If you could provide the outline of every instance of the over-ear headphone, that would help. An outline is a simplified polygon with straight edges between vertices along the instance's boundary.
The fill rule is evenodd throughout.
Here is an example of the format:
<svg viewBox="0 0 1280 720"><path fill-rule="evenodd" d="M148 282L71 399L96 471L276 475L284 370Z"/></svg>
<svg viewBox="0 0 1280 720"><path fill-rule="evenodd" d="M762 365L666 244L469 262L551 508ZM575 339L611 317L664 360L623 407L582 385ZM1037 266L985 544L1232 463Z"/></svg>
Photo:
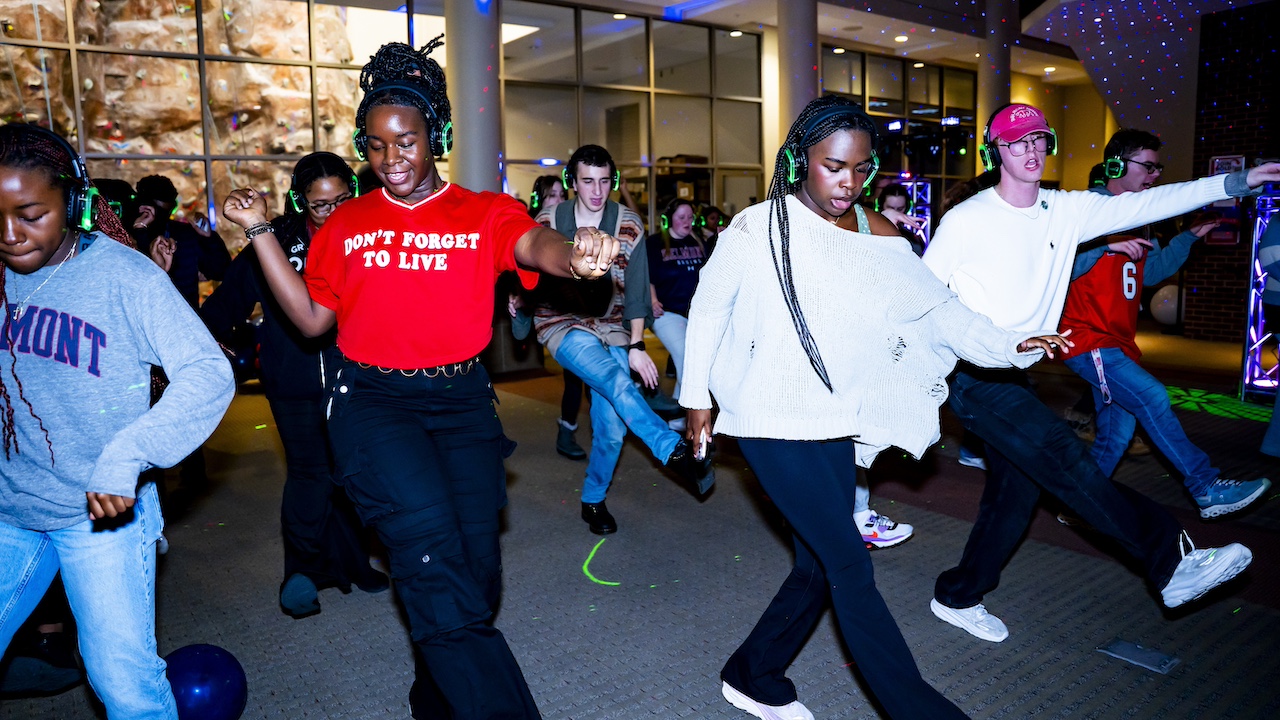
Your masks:
<svg viewBox="0 0 1280 720"><path fill-rule="evenodd" d="M36 125L23 125L28 129L47 138L62 148L70 159L72 167L72 176L76 185L68 190L66 217L66 226L85 232L92 232L96 227L96 202L100 194L90 181L87 169L78 153L66 139L52 131Z"/></svg>
<svg viewBox="0 0 1280 720"><path fill-rule="evenodd" d="M907 215L913 215L915 210L914 198L909 190L905 196L908 200L908 204L905 211ZM874 210L877 212L881 212L884 207L884 192L882 190L879 196L875 199L874 206Z"/></svg>
<svg viewBox="0 0 1280 720"><path fill-rule="evenodd" d="M811 132L821 123L829 119L856 111L855 107L848 105L834 105L817 112L806 124L798 136L797 143L782 147L787 167L787 184L792 185L804 181L807 177L807 154L801 147ZM869 133L872 143L871 169L864 182L862 190L870 186L880 166L880 162L875 147L878 142L878 136L874 133Z"/></svg>
<svg viewBox="0 0 1280 720"><path fill-rule="evenodd" d="M660 222L662 233L668 233L674 213L678 211L680 207L687 205L694 212L695 216L693 223L693 228L699 228L705 226L705 220L700 213L695 210L695 206L691 201L677 197L669 202L660 215Z"/></svg>
<svg viewBox="0 0 1280 720"><path fill-rule="evenodd" d="M380 92L388 90L400 90L410 93L423 100L424 106L428 112L429 148L433 157L444 157L450 154L454 141L454 132L451 120L441 125L435 109L430 99L421 88L403 82L389 82L377 85L370 90L362 101L361 105ZM357 158L361 161L367 160L367 148L368 138L363 128L357 127L353 135L353 145ZM365 116L367 122L367 108Z"/></svg>
<svg viewBox="0 0 1280 720"><path fill-rule="evenodd" d="M290 184L290 188L287 195L291 208L298 214L303 214L307 207L304 196L305 192L305 188L301 190L297 189L296 172L296 166L295 171L291 173ZM358 175L351 171L347 181L353 199L360 196ZM323 176L315 179L319 180L330 176Z"/></svg>
<svg viewBox="0 0 1280 720"><path fill-rule="evenodd" d="M1001 161L997 144L992 141L990 133L993 120L1004 110L1012 106L1016 103L1007 103L991 114L984 128L983 137L983 142L979 144L978 153L986 171L990 172L1001 166ZM1057 154L1056 133L1050 128L1048 144L1046 155L1052 156Z"/></svg>
<svg viewBox="0 0 1280 720"><path fill-rule="evenodd" d="M1127 172L1128 163L1124 158L1118 157L1106 158L1104 162L1104 174L1106 179L1121 179Z"/></svg>
<svg viewBox="0 0 1280 720"><path fill-rule="evenodd" d="M567 164L562 170L561 175L562 186L566 190L572 189L572 185L576 180L575 174L570 172L570 168ZM620 186L620 171L615 168L612 178L612 191L617 191Z"/></svg>

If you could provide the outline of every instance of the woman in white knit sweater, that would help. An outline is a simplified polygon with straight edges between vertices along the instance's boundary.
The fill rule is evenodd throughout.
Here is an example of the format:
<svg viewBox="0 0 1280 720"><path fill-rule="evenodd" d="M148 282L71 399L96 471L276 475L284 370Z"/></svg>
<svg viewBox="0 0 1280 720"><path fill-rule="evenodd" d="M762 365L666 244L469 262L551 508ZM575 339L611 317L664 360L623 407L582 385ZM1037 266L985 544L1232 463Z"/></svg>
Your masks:
<svg viewBox="0 0 1280 720"><path fill-rule="evenodd" d="M734 705L760 718L812 719L784 673L831 597L846 646L879 701L893 718L960 718L966 715L925 682L874 582L870 557L853 520L855 465L869 466L880 451L895 445L918 457L939 437L938 408L947 395L946 377L959 357L986 367L1026 367L1067 341L1048 330L1036 335L1006 332L967 308L925 268L890 222L877 214L866 216L855 201L875 172L876 126L856 105L840 97L813 100L795 122L778 157L768 201L743 210L721 235L716 252L703 270L690 312L680 403L688 409L687 432L692 441L711 436L712 394L721 408L714 430L734 437L766 493L776 503L793 530L796 561L793 570L749 637L722 670L723 694ZM836 224L851 208L857 214L857 234Z"/></svg>

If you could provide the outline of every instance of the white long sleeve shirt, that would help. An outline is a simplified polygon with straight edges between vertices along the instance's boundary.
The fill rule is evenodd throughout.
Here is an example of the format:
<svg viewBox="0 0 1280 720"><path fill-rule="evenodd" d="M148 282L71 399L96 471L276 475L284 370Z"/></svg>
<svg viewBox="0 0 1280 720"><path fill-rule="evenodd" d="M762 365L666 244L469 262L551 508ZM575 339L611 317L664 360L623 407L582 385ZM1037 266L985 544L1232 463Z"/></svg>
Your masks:
<svg viewBox="0 0 1280 720"><path fill-rule="evenodd" d="M709 409L713 393L721 409L714 431L738 437L804 440L855 438L858 463L868 467L879 451L895 445L918 457L939 437L938 408L948 395L945 379L959 357L987 367L1029 366L1044 355L1039 350L1018 354L1016 345L1034 333L1005 332L961 304L923 265L903 238L858 234L829 224L789 195L790 251L798 300L834 388L826 389L801 346L779 283L769 242L770 202L761 203L743 210L719 237L716 250L702 271L690 311L680 401L686 408ZM776 216L773 220L773 245L781 251Z"/></svg>
<svg viewBox="0 0 1280 720"><path fill-rule="evenodd" d="M957 205L944 216L924 256L924 262L969 308L990 318L998 326L1008 330L1031 332L1059 325L1078 244L1105 235L1171 217L1228 197L1225 174L1193 181L1152 188L1143 192L1110 196L1084 191L1039 190L1037 201L1029 208L1016 208L1005 201L992 187Z"/></svg>

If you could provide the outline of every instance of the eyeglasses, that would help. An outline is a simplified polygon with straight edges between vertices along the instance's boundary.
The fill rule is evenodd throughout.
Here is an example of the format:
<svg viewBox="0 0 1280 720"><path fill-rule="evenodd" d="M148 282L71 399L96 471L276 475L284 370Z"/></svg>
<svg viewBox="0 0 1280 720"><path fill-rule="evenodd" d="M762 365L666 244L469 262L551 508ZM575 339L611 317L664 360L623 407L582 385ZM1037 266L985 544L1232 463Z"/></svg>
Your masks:
<svg viewBox="0 0 1280 720"><path fill-rule="evenodd" d="M1164 167L1161 163L1145 162L1141 162L1131 159L1125 159L1125 162L1139 165L1143 167L1148 174L1159 174L1163 172Z"/></svg>
<svg viewBox="0 0 1280 720"><path fill-rule="evenodd" d="M331 201L319 201L308 204L308 207L317 214L322 215L327 214L333 210L339 205L346 201L351 199L352 195L348 193L338 197Z"/></svg>
<svg viewBox="0 0 1280 720"><path fill-rule="evenodd" d="M1050 136L1042 133L1035 135L1029 139L1025 138L1011 143L1000 143L1009 149L1010 154L1014 157L1020 157L1026 154L1032 146L1038 152L1044 153L1048 151L1050 144Z"/></svg>

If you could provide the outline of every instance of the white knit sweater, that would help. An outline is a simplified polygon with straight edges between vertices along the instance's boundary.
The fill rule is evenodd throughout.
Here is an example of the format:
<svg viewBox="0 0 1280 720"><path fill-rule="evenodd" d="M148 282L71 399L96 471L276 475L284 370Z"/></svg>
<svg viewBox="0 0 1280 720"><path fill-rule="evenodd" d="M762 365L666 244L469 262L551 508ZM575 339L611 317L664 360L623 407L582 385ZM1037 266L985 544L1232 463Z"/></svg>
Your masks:
<svg viewBox="0 0 1280 720"><path fill-rule="evenodd" d="M1048 333L1015 333L997 329L988 319L967 309L915 256L904 238L853 233L829 224L789 195L790 247L797 297L833 385L833 392L823 385L800 344L775 271L767 233L771 204L761 203L743 210L720 236L714 253L702 271L689 316L680 403L687 408L708 409L713 393L721 409L714 431L738 437L807 440L855 438L859 465L869 466L878 452L894 445L918 457L940 437L937 411L948 393L945 379L959 357L985 367L1031 366L1043 352L1018 353L1016 347L1025 338ZM780 236L774 216L773 243L780 257Z"/></svg>

